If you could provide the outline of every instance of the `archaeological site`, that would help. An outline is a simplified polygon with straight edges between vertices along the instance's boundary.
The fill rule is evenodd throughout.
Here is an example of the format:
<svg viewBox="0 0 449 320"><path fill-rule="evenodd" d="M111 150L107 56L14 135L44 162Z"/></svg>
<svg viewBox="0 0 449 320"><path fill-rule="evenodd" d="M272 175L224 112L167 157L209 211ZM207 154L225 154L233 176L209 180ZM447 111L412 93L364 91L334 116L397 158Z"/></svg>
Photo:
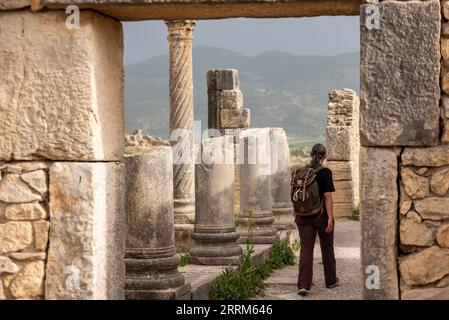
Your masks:
<svg viewBox="0 0 449 320"><path fill-rule="evenodd" d="M49 300L142 300L165 299L208 300L216 280L225 268L239 269L251 243L254 267L262 265L270 256L272 248L284 238L293 243L298 237L290 195L291 163L286 131L279 127L254 127L251 122L254 108L247 106L238 68L215 68L202 75L207 94L207 134L194 142L194 120L192 50L198 20L242 18L296 18L326 16L360 16L360 94L353 88L336 88L328 93L326 130L327 166L332 170L336 191L333 196L335 217L348 220L356 207L360 212L359 265L352 271L362 300L449 300L449 0L380 1L372 0L0 0L0 300L30 299ZM165 22L169 60L166 66L169 83L169 141L149 136L139 130L125 135L124 96L124 41L122 21L158 20ZM68 17L79 8L79 28L71 28Z"/></svg>

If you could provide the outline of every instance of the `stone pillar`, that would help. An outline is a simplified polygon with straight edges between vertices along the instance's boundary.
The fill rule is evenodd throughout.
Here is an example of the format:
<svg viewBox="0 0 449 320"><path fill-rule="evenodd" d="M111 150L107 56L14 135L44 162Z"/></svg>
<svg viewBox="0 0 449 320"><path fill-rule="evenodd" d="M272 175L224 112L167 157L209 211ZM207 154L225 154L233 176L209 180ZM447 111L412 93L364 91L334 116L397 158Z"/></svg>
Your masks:
<svg viewBox="0 0 449 320"><path fill-rule="evenodd" d="M173 299L186 298L190 291L190 285L185 283L183 275L177 271L180 257L175 255L174 238L172 149L166 146L159 146L150 148L142 154L125 158L126 178L126 226L127 232L125 261L126 267L125 298L130 299Z"/></svg>
<svg viewBox="0 0 449 320"><path fill-rule="evenodd" d="M252 231L252 243L263 244L269 244L274 242L276 237L276 231L272 226L274 219L272 209L270 162L270 140L268 127L263 129L248 129L243 131L239 136L239 143L240 189L240 206L239 229L240 234L239 243L245 243L249 236L248 232L251 225Z"/></svg>
<svg viewBox="0 0 449 320"><path fill-rule="evenodd" d="M287 137L284 130L281 128L270 128L271 179L272 209L274 217L274 225L278 230L282 230L296 228L293 215L293 207L290 198L290 181L291 177L290 172L290 155Z"/></svg>
<svg viewBox="0 0 449 320"><path fill-rule="evenodd" d="M193 129L194 113L192 73L192 35L195 25L195 21L187 20L175 20L171 21L165 21L168 27L169 55L169 90L170 126L170 139L174 147L174 164L173 168L174 174L174 189L175 223L185 223L194 217L195 206L194 189L194 180Z"/></svg>
<svg viewBox="0 0 449 320"><path fill-rule="evenodd" d="M125 279L124 250L125 235L124 226L124 169L122 163L94 163L56 162L50 168L50 224L49 246L45 285L46 299L101 299L123 299L124 277Z"/></svg>
<svg viewBox="0 0 449 320"><path fill-rule="evenodd" d="M209 70L207 74L208 102L208 125L209 129L216 129L221 130L223 134L225 129L229 129L248 128L250 123L250 110L246 108L243 108L243 95L240 89L240 82L238 72L236 69L222 69L220 70Z"/></svg>
<svg viewBox="0 0 449 320"><path fill-rule="evenodd" d="M192 236L196 243L190 252L190 261L195 264L214 265L221 265L240 264L242 256L242 248L235 243L239 235L236 231L234 212L234 144L233 137L229 136L210 138L202 141L202 163L195 165L196 197L196 208L194 232ZM214 155L214 159L209 158L210 153Z"/></svg>
<svg viewBox="0 0 449 320"><path fill-rule="evenodd" d="M329 97L327 121L326 135L327 161L326 165L333 171L333 178L336 190L334 197L334 217L351 216L353 208L359 206L360 182L359 174L360 160L359 113L359 99L355 91L348 89L341 90L333 90L329 92Z"/></svg>

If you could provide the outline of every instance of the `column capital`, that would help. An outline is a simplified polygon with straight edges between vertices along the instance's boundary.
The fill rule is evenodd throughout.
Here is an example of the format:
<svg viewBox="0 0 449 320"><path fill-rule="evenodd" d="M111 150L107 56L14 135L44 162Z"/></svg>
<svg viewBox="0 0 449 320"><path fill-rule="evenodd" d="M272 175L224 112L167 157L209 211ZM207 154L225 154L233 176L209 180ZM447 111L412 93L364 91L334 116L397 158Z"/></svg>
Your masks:
<svg viewBox="0 0 449 320"><path fill-rule="evenodd" d="M170 20L165 22L168 28L169 38L172 37L190 39L192 38L192 33L194 30L196 25L196 21L194 20Z"/></svg>

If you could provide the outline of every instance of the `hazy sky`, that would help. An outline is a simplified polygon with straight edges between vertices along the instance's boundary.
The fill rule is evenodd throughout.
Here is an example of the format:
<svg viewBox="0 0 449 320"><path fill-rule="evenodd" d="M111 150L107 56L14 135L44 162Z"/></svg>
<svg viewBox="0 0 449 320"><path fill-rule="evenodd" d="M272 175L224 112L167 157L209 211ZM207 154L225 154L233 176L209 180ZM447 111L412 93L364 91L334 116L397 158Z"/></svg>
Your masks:
<svg viewBox="0 0 449 320"><path fill-rule="evenodd" d="M334 17L298 18L290 19L243 19L209 20L198 21L194 34L194 45L205 45L229 49L245 55L256 55L266 51L275 50L301 55L307 54L330 55L359 50L359 16L341 17ZM124 23L125 42L125 64L141 61L167 52L167 31L164 21L145 21L143 22L130 22Z"/></svg>

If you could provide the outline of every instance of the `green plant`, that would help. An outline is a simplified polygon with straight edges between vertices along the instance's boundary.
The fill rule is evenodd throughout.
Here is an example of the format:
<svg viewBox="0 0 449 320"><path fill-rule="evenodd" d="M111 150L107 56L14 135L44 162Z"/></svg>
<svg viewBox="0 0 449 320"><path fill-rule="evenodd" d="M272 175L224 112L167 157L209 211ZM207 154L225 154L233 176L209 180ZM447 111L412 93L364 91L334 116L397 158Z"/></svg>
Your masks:
<svg viewBox="0 0 449 320"><path fill-rule="evenodd" d="M180 261L179 266L182 267L187 266L185 265L189 264L189 254L185 254L180 256Z"/></svg>
<svg viewBox="0 0 449 320"><path fill-rule="evenodd" d="M193 218L189 218L187 222L189 223L187 224L195 224L195 219Z"/></svg>
<svg viewBox="0 0 449 320"><path fill-rule="evenodd" d="M357 206L353 208L351 216L351 220L356 220L357 222L360 218L360 205L357 205Z"/></svg>
<svg viewBox="0 0 449 320"><path fill-rule="evenodd" d="M213 286L212 291L210 295L210 299L215 300L242 300L249 299L257 295L263 295L266 284L263 282L274 270L282 268L288 265L294 265L295 251L299 249L299 243L296 242L291 246L288 237L284 240L275 243L270 251L267 261L257 268L252 267L252 257L254 253L254 246L252 243L252 227L250 223L246 245L246 251L244 255L242 263L239 269L235 270L230 267L226 268L223 272L217 279Z"/></svg>

